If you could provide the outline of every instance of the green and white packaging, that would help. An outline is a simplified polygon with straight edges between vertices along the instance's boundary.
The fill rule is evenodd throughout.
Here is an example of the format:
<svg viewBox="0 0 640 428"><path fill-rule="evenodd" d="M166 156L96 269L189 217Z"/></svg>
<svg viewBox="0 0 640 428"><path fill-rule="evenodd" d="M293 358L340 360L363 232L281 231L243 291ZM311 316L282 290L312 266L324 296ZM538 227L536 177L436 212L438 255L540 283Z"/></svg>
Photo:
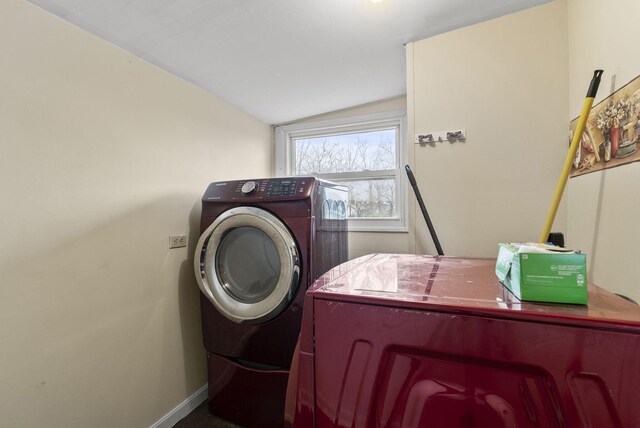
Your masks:
<svg viewBox="0 0 640 428"><path fill-rule="evenodd" d="M552 302L582 304L587 304L586 255L578 252L548 245L531 243L516 243L506 244L500 243L496 267L496 274L502 284L521 300L526 301Z"/></svg>

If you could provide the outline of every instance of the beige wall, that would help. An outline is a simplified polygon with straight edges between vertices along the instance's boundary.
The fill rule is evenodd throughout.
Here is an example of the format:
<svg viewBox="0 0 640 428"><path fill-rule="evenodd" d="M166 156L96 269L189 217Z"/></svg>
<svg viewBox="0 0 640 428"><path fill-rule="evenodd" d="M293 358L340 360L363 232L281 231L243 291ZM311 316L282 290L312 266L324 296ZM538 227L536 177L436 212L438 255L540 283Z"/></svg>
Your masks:
<svg viewBox="0 0 640 428"><path fill-rule="evenodd" d="M568 75L566 9L565 1L558 1L407 45L409 136L436 131L467 129L466 143L442 143L423 147L409 142L410 162L446 255L496 257L498 242L536 241L542 229L566 152L567 116L567 79ZM413 223L410 246L418 253L436 254L424 220L413 203L409 224ZM562 205L552 230L565 232L566 209Z"/></svg>
<svg viewBox="0 0 640 428"><path fill-rule="evenodd" d="M406 109L406 96L404 95L362 105L314 116L303 119L293 122L294 123L302 123L334 119L377 113Z"/></svg>
<svg viewBox="0 0 640 428"><path fill-rule="evenodd" d="M374 253L408 253L408 232L349 232L349 255L350 259L364 255ZM406 101L406 96L401 96L393 98L338 111L312 117L297 122L301 123L305 122L334 119L384 112L399 110L406 110L407 106Z"/></svg>
<svg viewBox="0 0 640 428"><path fill-rule="evenodd" d="M269 175L271 153L270 128L200 90L20 0L0 1L0 237L0 425L15 427L147 427L206 383L205 356L201 342L198 294L192 271L192 250L198 234L199 199L207 184L214 180ZM168 234L189 233L189 248L168 250Z"/></svg>
<svg viewBox="0 0 640 428"><path fill-rule="evenodd" d="M588 256L587 265L589 280L612 291L624 294L640 301L640 283L637 278L636 265L640 259L638 214L640 209L640 162L616 168L593 173L570 179L567 189L568 197L568 245L585 250ZM594 69L604 69L603 79L595 103L599 102L612 92L611 78L615 75L614 90L619 88L640 74L640 57L635 48L640 37L640 3L636 0L568 0L569 53L569 120L579 115L583 100Z"/></svg>

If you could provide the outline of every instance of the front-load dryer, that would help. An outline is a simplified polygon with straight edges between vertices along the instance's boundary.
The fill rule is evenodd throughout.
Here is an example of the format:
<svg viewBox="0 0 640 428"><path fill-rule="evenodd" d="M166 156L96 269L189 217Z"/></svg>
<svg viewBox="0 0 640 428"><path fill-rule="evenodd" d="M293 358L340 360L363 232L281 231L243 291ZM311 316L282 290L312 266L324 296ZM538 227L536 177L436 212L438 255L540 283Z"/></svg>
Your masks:
<svg viewBox="0 0 640 428"><path fill-rule="evenodd" d="M196 277L201 293L201 308L204 345L207 351L209 408L214 415L243 427L282 427L287 381L292 357L301 326L303 300L306 289L324 272L347 260L347 188L309 176L265 179L218 182L210 184L202 198L201 232L194 259Z"/></svg>

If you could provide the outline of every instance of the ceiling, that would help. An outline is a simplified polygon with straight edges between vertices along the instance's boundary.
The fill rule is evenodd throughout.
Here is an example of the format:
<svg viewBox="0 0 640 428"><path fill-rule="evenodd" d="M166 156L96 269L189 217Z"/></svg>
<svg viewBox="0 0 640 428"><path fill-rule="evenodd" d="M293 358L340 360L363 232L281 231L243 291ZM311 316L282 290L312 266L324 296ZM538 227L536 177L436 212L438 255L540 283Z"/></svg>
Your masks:
<svg viewBox="0 0 640 428"><path fill-rule="evenodd" d="M213 94L268 124L277 124L398 96L406 93L404 44L540 4L550 0L383 0L379 3L362 0L28 0L34 4Z"/></svg>

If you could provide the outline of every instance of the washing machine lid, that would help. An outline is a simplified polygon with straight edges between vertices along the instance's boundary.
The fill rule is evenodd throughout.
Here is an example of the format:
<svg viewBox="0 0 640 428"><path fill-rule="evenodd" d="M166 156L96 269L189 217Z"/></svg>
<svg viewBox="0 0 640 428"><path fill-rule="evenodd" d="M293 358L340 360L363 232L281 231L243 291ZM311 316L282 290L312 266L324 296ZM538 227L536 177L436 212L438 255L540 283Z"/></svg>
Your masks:
<svg viewBox="0 0 640 428"><path fill-rule="evenodd" d="M299 252L295 240L285 225L276 217L267 211L254 207L237 207L225 211L204 231L197 244L194 263L198 285L202 292L222 315L236 323L261 323L272 319L284 310L294 298L299 284L300 270Z"/></svg>

